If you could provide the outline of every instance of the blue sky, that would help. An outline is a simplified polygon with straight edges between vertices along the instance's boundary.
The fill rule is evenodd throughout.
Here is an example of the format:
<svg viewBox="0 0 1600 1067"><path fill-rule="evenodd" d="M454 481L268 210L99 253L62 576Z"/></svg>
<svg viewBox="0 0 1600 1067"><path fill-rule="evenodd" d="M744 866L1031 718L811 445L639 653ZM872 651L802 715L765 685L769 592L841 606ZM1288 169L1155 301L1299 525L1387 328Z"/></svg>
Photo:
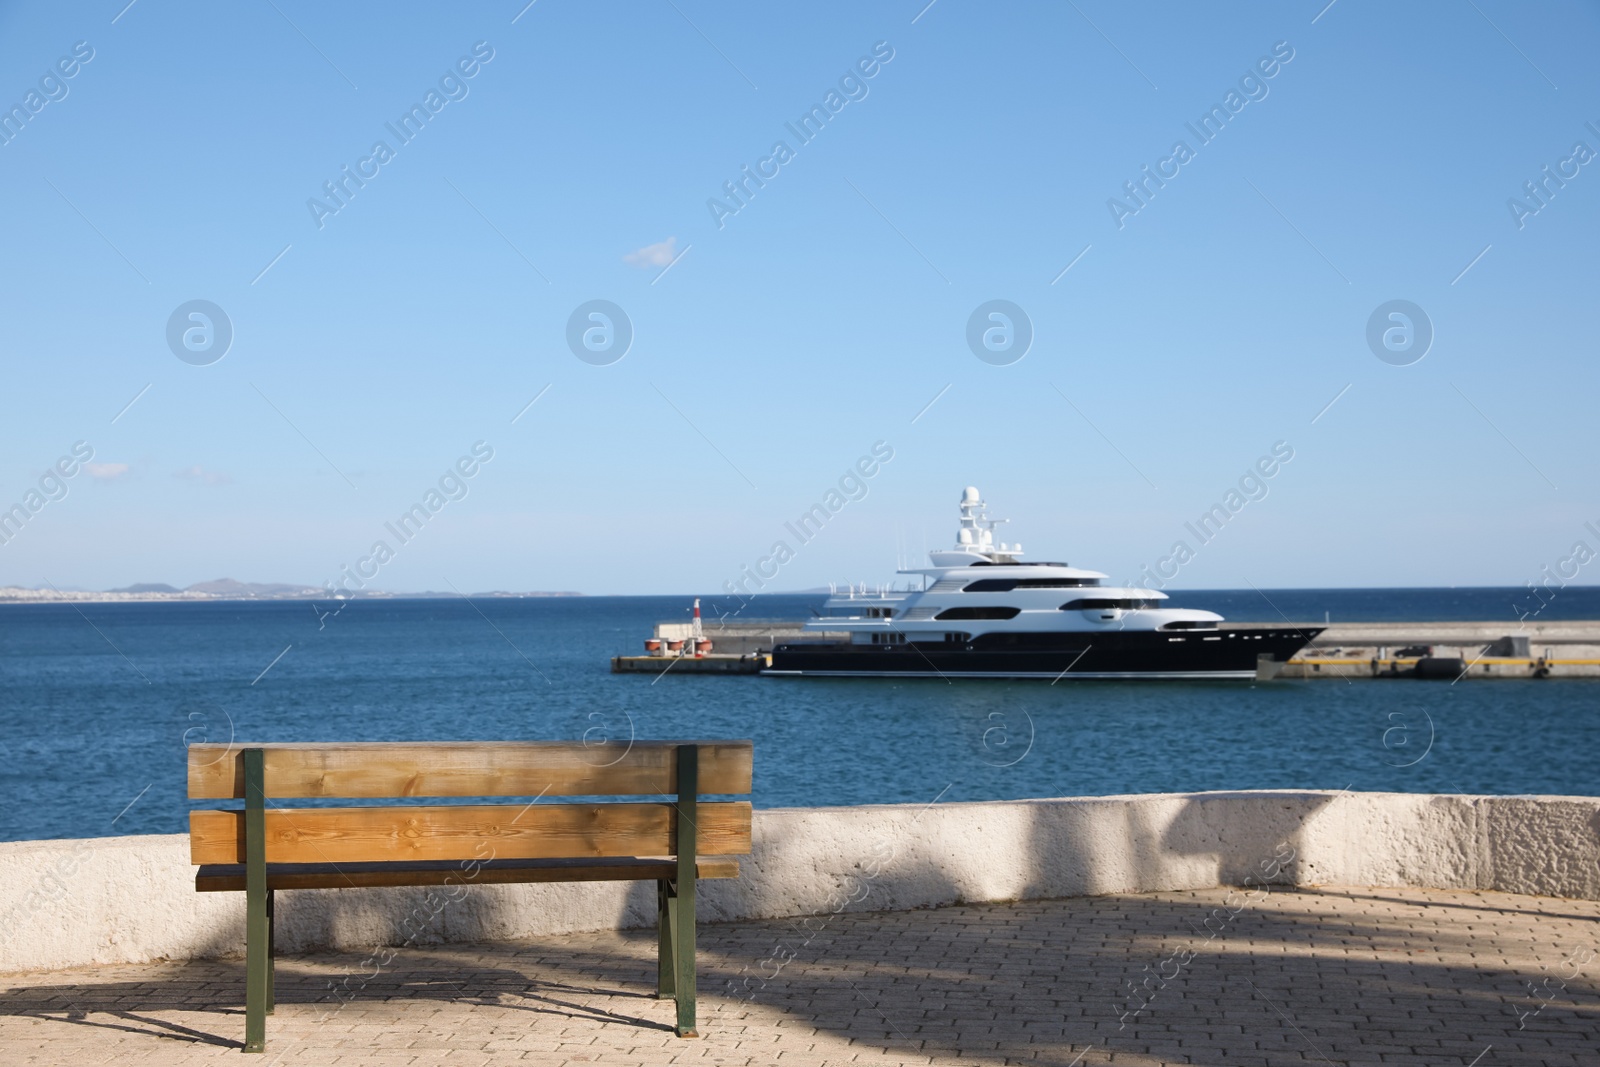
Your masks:
<svg viewBox="0 0 1600 1067"><path fill-rule="evenodd" d="M1325 2L1228 5L883 3L773 9L693 0L581 5L564 0L402 8L254 0L236 4L0 5L0 102L19 105L81 40L94 52L0 148L7 217L0 330L0 509L18 502L80 440L95 456L0 549L0 582L85 587L232 578L321 584L389 542L374 588L668 593L718 590L786 539L794 551L767 589L888 578L898 558L950 540L960 488L977 484L1030 554L1132 576L1186 538L1198 549L1169 588L1525 583L1600 524L1594 457L1596 223L1600 218L1600 162L1584 165L1518 226L1507 201L1585 144L1600 152L1595 4ZM973 310L996 298L1020 306L1034 331L1027 355L1004 366L978 359L965 339ZM1396 367L1368 348L1368 317L1396 298L1421 307L1435 334L1424 359ZM197 367L168 349L168 317L192 299L219 305L234 331L225 357ZM568 317L593 299L622 307L634 333L625 357L599 366L568 348ZM806 545L784 531L881 440L894 454ZM1280 441L1294 454L1205 546L1184 531ZM404 545L385 530L481 440L494 454ZM321 226L306 202L383 140L394 155ZM780 140L793 156L731 217L707 205ZM881 59L809 144L787 130L878 48ZM1132 216L1107 206L1182 139L1193 154ZM433 89L443 103L408 144L386 129ZM1187 128L1233 91L1246 101L1208 144ZM1276 48L1293 58L1239 87Z"/></svg>

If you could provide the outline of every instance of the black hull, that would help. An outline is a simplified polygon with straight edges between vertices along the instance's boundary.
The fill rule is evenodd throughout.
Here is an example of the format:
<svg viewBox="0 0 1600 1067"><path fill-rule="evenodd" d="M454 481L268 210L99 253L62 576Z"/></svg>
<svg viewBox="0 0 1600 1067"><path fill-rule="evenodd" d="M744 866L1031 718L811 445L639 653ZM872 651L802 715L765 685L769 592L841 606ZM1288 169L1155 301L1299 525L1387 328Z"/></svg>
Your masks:
<svg viewBox="0 0 1600 1067"><path fill-rule="evenodd" d="M1321 628L1221 628L1214 631L1017 634L985 634L962 646L941 642L915 642L902 645L864 645L809 643L780 644L773 649L771 667L762 673L774 675L852 677L1030 678L1252 679L1273 674L1269 666L1289 659L1321 632Z"/></svg>

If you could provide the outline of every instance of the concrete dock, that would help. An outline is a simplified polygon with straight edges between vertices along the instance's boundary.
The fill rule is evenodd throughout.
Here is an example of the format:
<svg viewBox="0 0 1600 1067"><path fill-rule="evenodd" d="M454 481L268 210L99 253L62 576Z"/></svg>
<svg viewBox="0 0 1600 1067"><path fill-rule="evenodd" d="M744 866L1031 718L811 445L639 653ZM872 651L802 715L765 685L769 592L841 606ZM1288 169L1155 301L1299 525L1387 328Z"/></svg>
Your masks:
<svg viewBox="0 0 1600 1067"><path fill-rule="evenodd" d="M801 620L726 617L722 619L702 619L701 635L712 642L712 651L697 657L693 651L694 624L686 621L664 621L656 624L651 638L661 643L660 652L614 656L611 661L611 673L753 675L770 666L770 651L777 643L800 641L837 641L849 638L846 632L804 632ZM671 651L669 644L681 643L681 649Z"/></svg>
<svg viewBox="0 0 1600 1067"><path fill-rule="evenodd" d="M1350 679L1365 678L1431 678L1444 680L1578 678L1600 678L1600 621L1531 622L1520 625L1513 621L1338 623L1330 625L1286 665L1277 677Z"/></svg>
<svg viewBox="0 0 1600 1067"><path fill-rule="evenodd" d="M753 675L770 666L770 656L762 653L726 654L712 652L702 656L673 654L663 655L614 656L611 661L611 673L678 674L720 674Z"/></svg>
<svg viewBox="0 0 1600 1067"><path fill-rule="evenodd" d="M803 619L743 619L733 615L722 619L706 618L702 620L702 634L713 642L714 651L721 654L769 653L776 643L800 641L844 641L850 636L846 631L803 631ZM665 642L677 640L688 642L692 634L692 622L664 621L656 624L652 637Z"/></svg>

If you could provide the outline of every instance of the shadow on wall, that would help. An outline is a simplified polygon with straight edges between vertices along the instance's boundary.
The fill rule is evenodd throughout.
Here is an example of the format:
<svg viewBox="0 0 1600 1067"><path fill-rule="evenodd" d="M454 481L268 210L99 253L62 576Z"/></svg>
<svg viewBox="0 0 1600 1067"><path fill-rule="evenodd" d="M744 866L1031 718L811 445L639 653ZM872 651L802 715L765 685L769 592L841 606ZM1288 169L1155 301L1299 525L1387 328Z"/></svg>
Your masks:
<svg viewBox="0 0 1600 1067"><path fill-rule="evenodd" d="M1297 881L1308 824L1337 797L1325 792L1254 793L969 803L923 808L895 806L850 809L765 811L758 822L755 849L739 881L703 886L706 919L826 916L843 912L927 907L966 902L999 901L1240 885L1268 877L1278 885Z"/></svg>
<svg viewBox="0 0 1600 1067"><path fill-rule="evenodd" d="M1213 793L1172 799L1178 810L1166 824L1159 840L1160 853L1155 859L1158 866L1180 864L1196 877L1185 886L1197 888L1207 886L1294 885L1303 883L1304 856L1310 851L1309 825L1334 803L1339 794L1296 792Z"/></svg>
<svg viewBox="0 0 1600 1067"><path fill-rule="evenodd" d="M1333 799L1331 795L1302 793L1254 793L1074 800L1032 803L1031 829L1018 859L1028 868L1028 880L1016 900L1102 894L1159 891L1253 884L1267 878L1279 885L1294 882L1294 863L1307 822Z"/></svg>
<svg viewBox="0 0 1600 1067"><path fill-rule="evenodd" d="M517 940L581 931L655 926L654 883L592 882L539 884L288 891L278 896L278 940L281 951L292 952L326 948L351 949L368 946L385 946L371 951L372 966L385 967L397 950L450 943ZM238 936L230 948L214 953L218 956L237 954L243 949L243 894L230 894L239 904Z"/></svg>

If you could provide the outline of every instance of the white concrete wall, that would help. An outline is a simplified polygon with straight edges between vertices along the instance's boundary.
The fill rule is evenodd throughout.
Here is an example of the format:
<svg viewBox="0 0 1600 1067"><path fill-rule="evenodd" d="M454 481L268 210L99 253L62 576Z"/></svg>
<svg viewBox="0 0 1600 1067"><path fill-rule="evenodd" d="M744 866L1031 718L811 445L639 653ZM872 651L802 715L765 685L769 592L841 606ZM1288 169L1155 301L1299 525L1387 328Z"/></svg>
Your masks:
<svg viewBox="0 0 1600 1067"><path fill-rule="evenodd" d="M755 813L755 848L739 880L701 883L703 921L774 917L1244 884L1248 878L1279 883L1488 889L1600 900L1600 797L1475 797L1440 795L1260 791L903 806L768 810ZM243 949L243 894L195 894L186 834L0 844L0 972L239 954ZM542 934L654 924L654 887L641 884L592 884L470 887L450 898L440 889L298 891L279 894L279 943L282 951L536 937Z"/></svg>

